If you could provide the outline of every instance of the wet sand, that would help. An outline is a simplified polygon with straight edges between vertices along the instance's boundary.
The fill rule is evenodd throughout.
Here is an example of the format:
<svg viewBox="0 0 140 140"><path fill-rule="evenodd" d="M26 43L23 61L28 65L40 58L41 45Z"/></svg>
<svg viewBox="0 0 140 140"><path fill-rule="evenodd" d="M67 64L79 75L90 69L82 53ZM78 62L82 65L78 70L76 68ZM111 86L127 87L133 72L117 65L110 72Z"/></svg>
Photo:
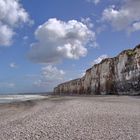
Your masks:
<svg viewBox="0 0 140 140"><path fill-rule="evenodd" d="M109 96L79 97L70 97L66 96L64 97L51 97L47 99L33 101L29 101L17 103L5 104L0 104L0 140L140 140L140 97L132 96Z"/></svg>

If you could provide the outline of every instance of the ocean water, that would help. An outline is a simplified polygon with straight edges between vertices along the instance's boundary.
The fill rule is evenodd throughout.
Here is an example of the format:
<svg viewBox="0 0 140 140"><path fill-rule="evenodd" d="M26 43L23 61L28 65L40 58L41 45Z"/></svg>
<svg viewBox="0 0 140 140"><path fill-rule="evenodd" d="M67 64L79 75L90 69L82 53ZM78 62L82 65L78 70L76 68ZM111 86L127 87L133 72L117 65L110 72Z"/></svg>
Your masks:
<svg viewBox="0 0 140 140"><path fill-rule="evenodd" d="M47 98L45 96L37 95L0 95L0 103L6 103L17 102L31 100L40 99Z"/></svg>

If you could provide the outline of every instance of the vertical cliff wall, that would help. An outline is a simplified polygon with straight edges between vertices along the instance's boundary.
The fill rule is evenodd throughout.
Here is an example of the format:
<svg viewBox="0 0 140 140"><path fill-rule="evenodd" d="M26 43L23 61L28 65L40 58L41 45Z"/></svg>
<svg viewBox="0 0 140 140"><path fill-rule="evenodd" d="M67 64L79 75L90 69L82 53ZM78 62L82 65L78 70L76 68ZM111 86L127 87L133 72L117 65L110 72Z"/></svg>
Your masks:
<svg viewBox="0 0 140 140"><path fill-rule="evenodd" d="M87 70L85 75L81 78L69 81L61 84L54 88L54 93L57 94L67 94L65 95L72 94L127 94L129 95L140 94L140 44L133 49L126 50L122 52L117 56L113 58L109 58L102 60L102 62L93 66L93 67Z"/></svg>

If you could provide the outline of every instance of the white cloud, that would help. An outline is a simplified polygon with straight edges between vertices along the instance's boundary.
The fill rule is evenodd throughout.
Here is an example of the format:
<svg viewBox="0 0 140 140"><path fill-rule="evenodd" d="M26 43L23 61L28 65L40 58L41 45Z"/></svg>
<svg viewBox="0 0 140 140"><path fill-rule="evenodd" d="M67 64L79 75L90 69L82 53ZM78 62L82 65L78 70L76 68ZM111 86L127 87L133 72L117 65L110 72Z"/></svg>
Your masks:
<svg viewBox="0 0 140 140"><path fill-rule="evenodd" d="M104 54L100 56L92 62L92 66L93 65L100 63L103 59L108 58L108 55Z"/></svg>
<svg viewBox="0 0 140 140"><path fill-rule="evenodd" d="M19 0L0 0L0 20L12 26L17 26L15 25L21 23L19 22L23 23L28 22L29 18L29 15L28 14L19 2Z"/></svg>
<svg viewBox="0 0 140 140"><path fill-rule="evenodd" d="M59 61L65 58L73 59L77 59L81 57L86 56L87 52L87 48L85 46L91 41L95 42L95 33L89 29L86 25L81 22L79 22L76 20L71 20L67 22L66 22L65 22L54 18L50 19L42 25L39 26L35 32L35 36L38 41L39 42L34 43L31 45L31 49L29 53L29 57L33 62L42 63L54 63Z"/></svg>
<svg viewBox="0 0 140 140"><path fill-rule="evenodd" d="M12 42L12 38L15 33L14 33L13 29L8 26L3 24L0 22L0 46L9 46Z"/></svg>
<svg viewBox="0 0 140 140"><path fill-rule="evenodd" d="M104 30L105 32L106 26L107 25L102 25L96 28L96 34L99 34L103 32Z"/></svg>
<svg viewBox="0 0 140 140"><path fill-rule="evenodd" d="M85 76L86 72L82 72L80 75L80 77L81 77Z"/></svg>
<svg viewBox="0 0 140 140"><path fill-rule="evenodd" d="M94 26L94 25L92 21L89 17L85 18L81 18L81 22L86 25L88 26L86 27L93 28Z"/></svg>
<svg viewBox="0 0 140 140"><path fill-rule="evenodd" d="M50 81L53 80L51 81L58 80L63 80L65 73L63 70L59 70L59 69L51 65L49 65L47 66L42 68L42 74L43 78L44 78Z"/></svg>
<svg viewBox="0 0 140 140"><path fill-rule="evenodd" d="M18 67L16 63L13 62L8 65L12 68L17 68Z"/></svg>
<svg viewBox="0 0 140 140"><path fill-rule="evenodd" d="M0 84L0 88L11 88L15 87L15 84L14 83L2 82Z"/></svg>
<svg viewBox="0 0 140 140"><path fill-rule="evenodd" d="M88 0L86 1L91 2L95 4L96 5L101 1L99 0Z"/></svg>
<svg viewBox="0 0 140 140"><path fill-rule="evenodd" d="M129 31L133 31L131 32L136 31L140 30L140 22L137 22L132 25L132 29Z"/></svg>
<svg viewBox="0 0 140 140"><path fill-rule="evenodd" d="M138 25L140 21L140 7L139 9L140 5L140 0L123 0L123 4L118 8L114 5L110 6L110 7L105 9L102 15L103 15L102 18L104 21L108 21L115 29L120 30L135 31L140 29Z"/></svg>
<svg viewBox="0 0 140 140"><path fill-rule="evenodd" d="M10 46L12 42L12 38L15 33L14 34L14 29L23 23L27 23L28 21L30 24L31 20L30 21L29 16L25 9L21 5L19 0L0 0L0 46Z"/></svg>
<svg viewBox="0 0 140 140"><path fill-rule="evenodd" d="M57 67L50 65L47 66L42 68L41 73L41 79L38 80L34 82L34 85L39 86L48 86L48 84L50 89L50 86L53 87L59 83L59 82L63 82L64 80L65 72L62 70L57 68Z"/></svg>

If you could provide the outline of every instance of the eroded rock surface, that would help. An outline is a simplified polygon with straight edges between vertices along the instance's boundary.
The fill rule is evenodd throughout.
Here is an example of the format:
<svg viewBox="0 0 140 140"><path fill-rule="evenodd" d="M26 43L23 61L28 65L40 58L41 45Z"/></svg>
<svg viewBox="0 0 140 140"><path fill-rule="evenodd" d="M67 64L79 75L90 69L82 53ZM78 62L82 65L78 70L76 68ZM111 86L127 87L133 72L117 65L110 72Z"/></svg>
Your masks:
<svg viewBox="0 0 140 140"><path fill-rule="evenodd" d="M57 94L127 94L129 95L140 94L140 44L133 49L126 50L122 52L117 56L113 58L109 58L105 59L100 63L95 65L86 71L86 74L81 78L73 80L63 83L59 85L54 89L54 93Z"/></svg>

